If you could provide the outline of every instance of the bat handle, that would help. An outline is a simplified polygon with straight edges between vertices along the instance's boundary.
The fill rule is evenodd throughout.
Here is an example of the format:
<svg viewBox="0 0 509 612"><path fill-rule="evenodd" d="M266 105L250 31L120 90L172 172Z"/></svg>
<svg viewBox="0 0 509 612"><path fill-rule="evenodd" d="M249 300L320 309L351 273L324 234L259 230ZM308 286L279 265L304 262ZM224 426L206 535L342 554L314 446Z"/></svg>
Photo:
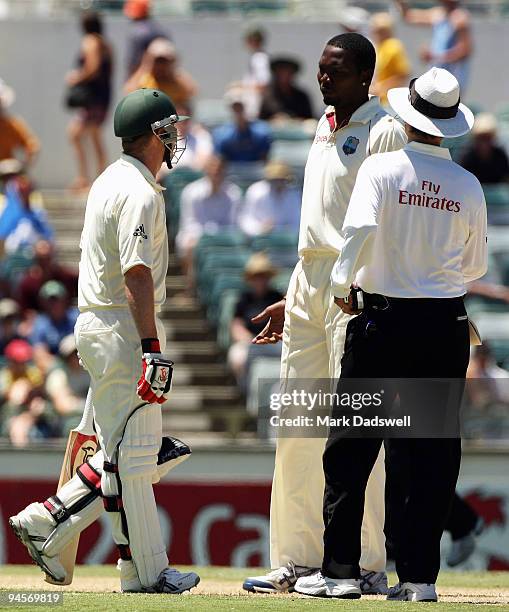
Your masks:
<svg viewBox="0 0 509 612"><path fill-rule="evenodd" d="M94 434L93 423L93 410L92 395L91 388L89 387L83 412L82 418L76 430L85 434Z"/></svg>

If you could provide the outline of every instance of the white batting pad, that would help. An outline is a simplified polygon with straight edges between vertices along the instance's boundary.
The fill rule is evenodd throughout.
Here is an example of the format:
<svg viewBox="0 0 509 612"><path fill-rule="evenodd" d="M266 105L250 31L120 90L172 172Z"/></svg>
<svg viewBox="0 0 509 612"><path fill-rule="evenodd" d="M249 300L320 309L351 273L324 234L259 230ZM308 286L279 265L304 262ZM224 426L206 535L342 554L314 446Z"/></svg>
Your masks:
<svg viewBox="0 0 509 612"><path fill-rule="evenodd" d="M58 555L75 536L90 525L97 520L103 511L103 504L101 496L94 497L89 503L72 515L64 522L57 525L47 539L43 548L43 554L50 556ZM58 497L67 509L71 509L75 504L80 502L84 503L86 497L91 495L91 491L76 474L72 479L67 482L58 492ZM104 460L103 452L100 450L90 459L89 463L97 472L102 472L102 467Z"/></svg>
<svg viewBox="0 0 509 612"><path fill-rule="evenodd" d="M129 532L129 544L132 556L141 584L147 588L155 584L162 570L168 566L168 559L160 528L152 485L152 481L157 471L157 455L160 447L162 434L161 406L149 404L137 410L129 420L122 441L119 446L118 467L122 488L122 496Z"/></svg>

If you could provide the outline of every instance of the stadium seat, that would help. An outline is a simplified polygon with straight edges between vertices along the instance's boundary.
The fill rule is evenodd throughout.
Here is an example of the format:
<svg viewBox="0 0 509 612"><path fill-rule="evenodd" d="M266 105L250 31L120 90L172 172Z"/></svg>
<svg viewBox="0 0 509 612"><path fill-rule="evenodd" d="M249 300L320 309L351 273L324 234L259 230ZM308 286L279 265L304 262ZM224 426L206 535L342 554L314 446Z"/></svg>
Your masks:
<svg viewBox="0 0 509 612"><path fill-rule="evenodd" d="M498 121L502 124L509 124L509 104L504 104L500 106L499 106L496 112L496 116Z"/></svg>
<svg viewBox="0 0 509 612"><path fill-rule="evenodd" d="M483 185L488 211L488 223L491 225L509 225L509 185L503 184L490 185Z"/></svg>
<svg viewBox="0 0 509 612"><path fill-rule="evenodd" d="M273 128L273 137L274 141L297 141L306 142L309 148L310 143L313 139L313 135L300 128L300 127L292 124L287 126L278 126Z"/></svg>
<svg viewBox="0 0 509 612"><path fill-rule="evenodd" d="M254 359L250 368L247 386L247 395L246 408L248 413L253 416L257 417L257 429L258 437L262 439L269 439L270 427L269 419L272 413L270 409L270 397L272 393L278 393L280 389L279 379L280 375L281 360L279 358L267 357L261 357Z"/></svg>
<svg viewBox="0 0 509 612"><path fill-rule="evenodd" d="M297 250L298 240L298 234L295 232L274 232L262 236L258 236L252 239L251 248L255 251L260 251L273 248L284 248Z"/></svg>
<svg viewBox="0 0 509 612"><path fill-rule="evenodd" d="M207 297L203 302L207 308L207 317L209 321L215 325L217 325L219 318L219 306L221 298L225 291L233 289L240 291L245 288L245 283L242 272L231 271L227 273L221 273L215 276L211 290Z"/></svg>
<svg viewBox="0 0 509 612"><path fill-rule="evenodd" d="M231 118L230 113L223 99L200 99L196 101L194 113L194 119L205 126L209 129L213 129L230 121Z"/></svg>
<svg viewBox="0 0 509 612"><path fill-rule="evenodd" d="M219 346L223 351L227 350L231 343L231 337L230 328L240 293L239 289L230 289L225 291L224 291L220 299L219 308L219 314L217 334L217 341Z"/></svg>
<svg viewBox="0 0 509 612"><path fill-rule="evenodd" d="M246 162L240 163L236 163L229 163L226 168L226 173L227 179L234 183L245 193L248 188L254 183L262 179L264 175L264 162Z"/></svg>
<svg viewBox="0 0 509 612"><path fill-rule="evenodd" d="M487 207L492 207L509 206L509 185L505 184L485 184L482 186L485 195Z"/></svg>
<svg viewBox="0 0 509 612"><path fill-rule="evenodd" d="M274 141L270 153L270 159L279 160L283 160L293 168L296 172L301 171L301 173L306 163L310 146L309 141L297 141L277 140L279 141Z"/></svg>
<svg viewBox="0 0 509 612"><path fill-rule="evenodd" d="M189 184L203 177L203 173L186 167L178 167L173 170L163 179L162 183L166 190L163 194L165 199L168 230L170 237L174 239L178 231L180 218L181 196L183 189Z"/></svg>
<svg viewBox="0 0 509 612"><path fill-rule="evenodd" d="M293 270L294 269L286 269L279 272L277 276L272 280L271 285L274 289L280 292L281 294L286 295L288 288L289 283Z"/></svg>
<svg viewBox="0 0 509 612"><path fill-rule="evenodd" d="M250 252L246 250L234 249L218 253L213 251L208 254L206 258L201 258L201 265L195 269L195 273L198 291L200 295L207 296L209 290L213 285L217 274L228 272L232 272L236 274L242 274L246 263L250 256Z"/></svg>

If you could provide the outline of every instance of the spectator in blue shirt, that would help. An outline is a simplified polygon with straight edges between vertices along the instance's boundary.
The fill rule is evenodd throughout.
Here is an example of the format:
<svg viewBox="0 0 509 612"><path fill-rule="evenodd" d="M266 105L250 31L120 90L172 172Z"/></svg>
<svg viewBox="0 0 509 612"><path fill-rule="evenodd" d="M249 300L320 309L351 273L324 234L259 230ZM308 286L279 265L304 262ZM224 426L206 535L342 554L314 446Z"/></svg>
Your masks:
<svg viewBox="0 0 509 612"><path fill-rule="evenodd" d="M228 96L233 117L233 121L216 129L213 134L214 148L217 154L229 162L258 162L266 160L272 143L272 136L270 126L261 120L250 121L246 116L244 103L241 96L234 94Z"/></svg>
<svg viewBox="0 0 509 612"><path fill-rule="evenodd" d="M43 312L36 317L30 342L34 345L34 361L45 373L51 368L58 353L60 343L65 336L73 333L78 313L77 309L69 306L68 294L63 284L57 281L50 280L43 285L39 293L39 298Z"/></svg>
<svg viewBox="0 0 509 612"><path fill-rule="evenodd" d="M11 254L26 247L31 247L41 238L52 242L53 236L53 231L48 221L46 211L41 207L34 206L38 196L34 192L33 185L28 177L20 173L11 176L5 183L5 206L0 216L0 239L7 254Z"/></svg>

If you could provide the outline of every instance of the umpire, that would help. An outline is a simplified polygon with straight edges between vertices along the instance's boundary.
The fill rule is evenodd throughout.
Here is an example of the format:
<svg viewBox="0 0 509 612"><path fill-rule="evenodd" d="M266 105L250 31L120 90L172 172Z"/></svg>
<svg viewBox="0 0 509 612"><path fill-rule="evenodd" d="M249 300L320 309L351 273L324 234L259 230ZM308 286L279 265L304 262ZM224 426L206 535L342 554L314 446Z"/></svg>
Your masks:
<svg viewBox="0 0 509 612"><path fill-rule="evenodd" d="M350 289L353 280L363 290L364 310L349 322L338 392L347 388L348 379L365 379L360 384L369 387L374 379L465 379L469 356L469 326L463 302L466 283L484 275L487 268L486 209L482 188L475 177L452 161L448 149L440 147L443 138L456 138L468 132L474 123L471 111L461 103L459 85L454 76L444 69L433 68L404 88L391 89L387 96L392 107L404 122L409 142L402 151L372 155L360 168L343 227L345 243L332 273L332 285L337 304L347 313L358 314L355 302L358 292ZM440 566L440 540L453 498L461 457L460 437L404 438L390 440L398 452L398 460L407 466L409 476L400 514L401 521L396 553L396 567L399 583L389 590L388 600L437 601L435 585ZM355 439L332 427L323 457L326 482L324 501L324 556L321 571L297 580L296 591L309 595L348 598L360 598L359 571L361 528L366 484L380 448L382 437ZM435 397L420 383L418 397L411 381L407 381L419 406L419 416L435 407ZM454 403L455 419L459 402Z"/></svg>

